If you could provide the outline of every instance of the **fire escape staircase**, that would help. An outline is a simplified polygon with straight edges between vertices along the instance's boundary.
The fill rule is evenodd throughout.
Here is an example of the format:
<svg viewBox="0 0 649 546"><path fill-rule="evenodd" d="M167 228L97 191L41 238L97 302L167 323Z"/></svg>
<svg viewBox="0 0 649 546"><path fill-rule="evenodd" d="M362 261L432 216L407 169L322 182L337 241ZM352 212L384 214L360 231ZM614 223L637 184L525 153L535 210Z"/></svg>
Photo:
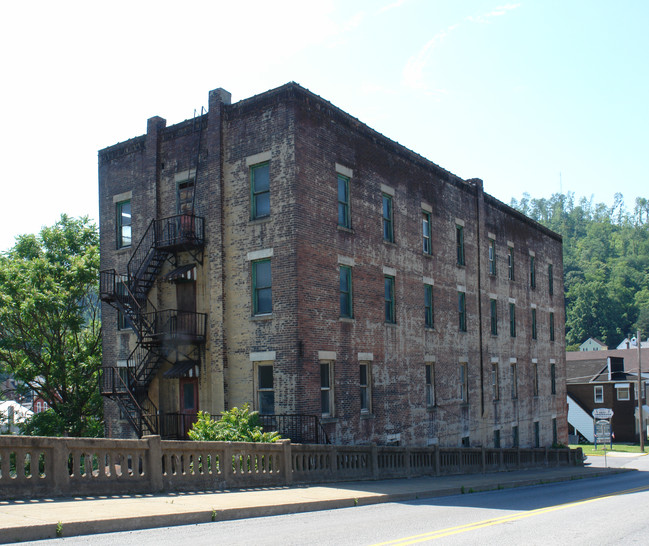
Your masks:
<svg viewBox="0 0 649 546"><path fill-rule="evenodd" d="M113 269L100 272L100 298L122 313L125 323L136 333L137 345L128 358L126 367L109 367L104 369L101 385L102 394L116 401L139 437L146 434L159 434L159 411L148 395L148 388L162 363L177 346L183 344L197 346L205 342L207 315L175 310L157 310L149 299L148 295L166 260L171 259L174 264L177 252L188 251L196 261L201 263L204 244L204 219L188 213L157 220L152 220L128 262L126 274L119 274Z"/></svg>

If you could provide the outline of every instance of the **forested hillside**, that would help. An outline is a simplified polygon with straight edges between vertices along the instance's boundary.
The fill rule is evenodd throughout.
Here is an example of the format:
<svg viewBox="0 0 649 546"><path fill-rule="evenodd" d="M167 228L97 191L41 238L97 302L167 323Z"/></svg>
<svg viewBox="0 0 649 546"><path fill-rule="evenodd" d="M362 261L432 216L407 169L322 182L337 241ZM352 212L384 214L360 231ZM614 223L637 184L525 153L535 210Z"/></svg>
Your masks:
<svg viewBox="0 0 649 546"><path fill-rule="evenodd" d="M535 199L525 193L521 200L512 199L511 206L563 236L565 294L566 300L566 341L571 350L589 337L596 337L613 348L629 334L641 329L643 339L649 335L649 201L645 198L637 198L632 208L626 208L621 194L616 194L612 206L581 198L576 204L574 193L555 194L550 198Z"/></svg>

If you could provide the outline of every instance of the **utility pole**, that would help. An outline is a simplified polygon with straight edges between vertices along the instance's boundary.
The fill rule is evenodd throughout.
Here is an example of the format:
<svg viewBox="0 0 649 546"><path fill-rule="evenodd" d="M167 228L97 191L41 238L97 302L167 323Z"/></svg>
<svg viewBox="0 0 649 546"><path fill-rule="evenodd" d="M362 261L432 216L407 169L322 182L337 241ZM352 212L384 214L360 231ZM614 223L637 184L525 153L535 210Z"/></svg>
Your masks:
<svg viewBox="0 0 649 546"><path fill-rule="evenodd" d="M641 345L640 330L637 330L636 336L637 344L637 354L638 370L637 391L638 409L639 427L640 449L642 453L644 453L645 435L646 433L643 429L643 401L642 396L643 392L641 388L642 384L641 350Z"/></svg>

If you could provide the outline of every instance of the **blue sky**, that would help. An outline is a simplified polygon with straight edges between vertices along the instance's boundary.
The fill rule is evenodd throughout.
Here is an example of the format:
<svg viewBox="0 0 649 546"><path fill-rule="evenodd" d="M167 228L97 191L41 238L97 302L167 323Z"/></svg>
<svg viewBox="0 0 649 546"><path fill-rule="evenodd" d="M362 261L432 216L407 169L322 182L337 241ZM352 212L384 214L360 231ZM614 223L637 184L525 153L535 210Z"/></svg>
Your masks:
<svg viewBox="0 0 649 546"><path fill-rule="evenodd" d="M207 105L208 91L221 86L237 101L294 80L375 129L463 178L483 178L487 192L507 203L526 192L540 198L562 190L612 205L615 192L621 192L629 209L637 196L649 197L649 172L645 165L649 140L649 2L638 0L525 0L506 2L482 0L266 1L111 1L4 2L0 7L0 41L3 84L0 88L0 157L3 167L2 198L4 214L0 216L0 251L9 248L18 234L34 232L55 222L61 213L97 217L97 150L146 132L146 119L158 114L174 125Z"/></svg>

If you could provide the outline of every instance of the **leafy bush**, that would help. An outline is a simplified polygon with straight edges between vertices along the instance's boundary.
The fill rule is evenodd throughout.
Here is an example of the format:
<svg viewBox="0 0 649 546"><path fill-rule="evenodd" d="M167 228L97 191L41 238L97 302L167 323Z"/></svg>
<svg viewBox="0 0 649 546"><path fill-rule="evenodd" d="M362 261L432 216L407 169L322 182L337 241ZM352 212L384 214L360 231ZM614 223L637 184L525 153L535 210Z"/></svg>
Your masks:
<svg viewBox="0 0 649 546"><path fill-rule="evenodd" d="M245 404L242 408L235 407L228 411L221 412L221 420L213 420L208 412L199 411L197 420L188 433L189 439L197 441L235 441L272 443L281 438L279 432L264 432L261 425L258 412L249 410L249 405Z"/></svg>

